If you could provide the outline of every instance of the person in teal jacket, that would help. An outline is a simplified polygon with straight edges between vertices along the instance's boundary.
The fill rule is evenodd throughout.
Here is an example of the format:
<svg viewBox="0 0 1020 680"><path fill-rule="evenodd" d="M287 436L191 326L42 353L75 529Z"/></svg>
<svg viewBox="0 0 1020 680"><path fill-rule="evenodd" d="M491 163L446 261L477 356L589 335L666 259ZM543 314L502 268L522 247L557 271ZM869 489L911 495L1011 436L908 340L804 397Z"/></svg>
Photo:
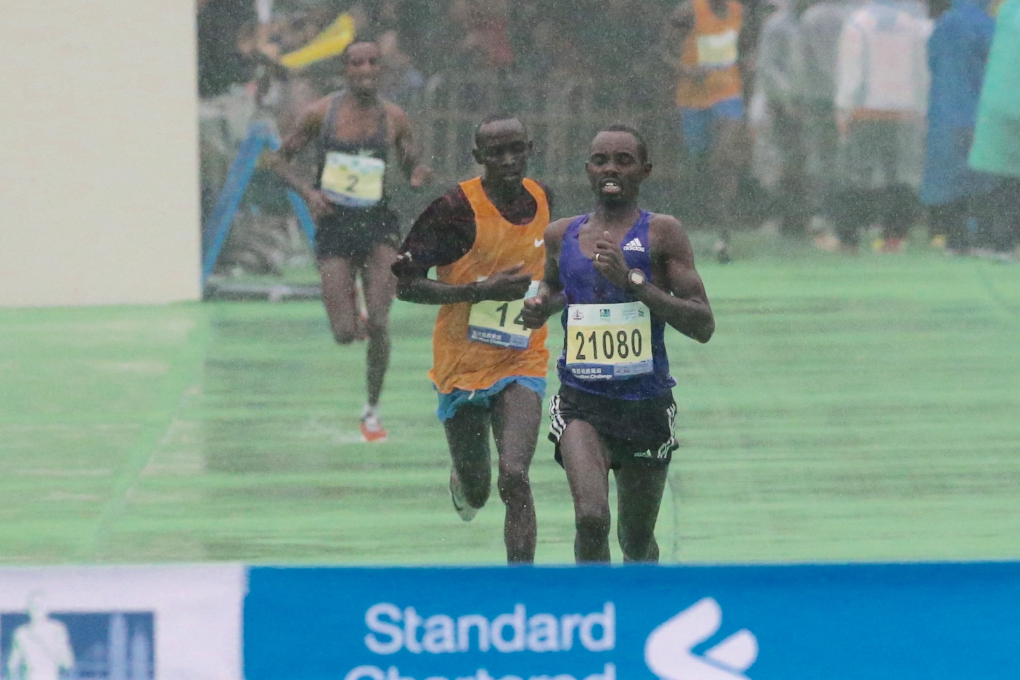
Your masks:
<svg viewBox="0 0 1020 680"><path fill-rule="evenodd" d="M992 245L999 254L1009 254L1020 245L1020 0L1007 0L999 9L995 36L990 55L980 102L975 137L969 160L972 169L1000 176L1003 180L995 200L996 217L992 233Z"/></svg>

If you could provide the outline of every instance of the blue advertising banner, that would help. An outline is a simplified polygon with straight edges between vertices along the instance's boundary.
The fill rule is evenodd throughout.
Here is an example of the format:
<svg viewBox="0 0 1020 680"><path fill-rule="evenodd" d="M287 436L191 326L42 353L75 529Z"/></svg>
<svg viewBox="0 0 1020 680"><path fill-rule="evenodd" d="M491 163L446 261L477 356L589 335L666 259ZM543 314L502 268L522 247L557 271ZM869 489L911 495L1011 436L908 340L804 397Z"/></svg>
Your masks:
<svg viewBox="0 0 1020 680"><path fill-rule="evenodd" d="M1020 655L1020 564L926 564L908 565L454 569L381 569L251 568L244 617L244 659L246 680L312 679L361 680L678 680L910 679L1017 678Z"/></svg>

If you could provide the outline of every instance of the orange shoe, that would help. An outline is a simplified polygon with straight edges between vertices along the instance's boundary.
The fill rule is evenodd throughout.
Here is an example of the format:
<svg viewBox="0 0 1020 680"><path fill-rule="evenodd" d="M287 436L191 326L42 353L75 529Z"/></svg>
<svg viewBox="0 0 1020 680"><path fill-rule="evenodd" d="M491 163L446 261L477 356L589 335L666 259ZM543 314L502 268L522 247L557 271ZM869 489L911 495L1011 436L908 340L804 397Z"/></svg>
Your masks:
<svg viewBox="0 0 1020 680"><path fill-rule="evenodd" d="M369 414L362 418L360 424L360 428L363 441L367 443L379 443L386 442L388 438L388 434L377 415Z"/></svg>

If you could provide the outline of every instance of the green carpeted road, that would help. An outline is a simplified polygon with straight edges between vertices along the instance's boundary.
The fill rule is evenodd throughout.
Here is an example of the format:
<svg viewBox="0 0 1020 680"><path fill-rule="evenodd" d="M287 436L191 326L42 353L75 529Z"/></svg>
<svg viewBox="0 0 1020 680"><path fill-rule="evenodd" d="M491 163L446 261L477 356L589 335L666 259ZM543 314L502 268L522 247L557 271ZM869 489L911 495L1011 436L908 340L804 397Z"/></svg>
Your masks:
<svg viewBox="0 0 1020 680"><path fill-rule="evenodd" d="M358 442L357 419L363 402L363 346L335 348L319 304L216 303L147 308L0 311L0 564L219 561L403 564L498 563L503 559L499 500L466 525L456 517L447 498L448 456L427 377L433 309L397 304L393 321L395 352L383 408L391 442L371 447ZM738 263L722 268L703 256L700 265L717 313L718 332L706 347L672 334L670 344L683 434L658 532L665 562L772 562L1020 558L1020 267L946 259L922 248L901 256L864 255L855 260L782 246L764 237L746 235L736 245ZM541 440L532 476L539 516L539 562L563 563L572 560L572 510L563 472L551 461L551 445Z"/></svg>

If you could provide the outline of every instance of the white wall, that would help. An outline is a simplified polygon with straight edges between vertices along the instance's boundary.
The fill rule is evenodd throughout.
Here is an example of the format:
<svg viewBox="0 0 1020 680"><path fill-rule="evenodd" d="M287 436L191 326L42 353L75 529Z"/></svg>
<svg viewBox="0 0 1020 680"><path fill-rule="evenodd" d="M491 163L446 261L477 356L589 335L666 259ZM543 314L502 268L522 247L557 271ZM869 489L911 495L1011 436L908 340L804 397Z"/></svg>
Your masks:
<svg viewBox="0 0 1020 680"><path fill-rule="evenodd" d="M8 0L0 5L0 307L153 303L198 299L200 255L195 64L195 0Z"/></svg>

